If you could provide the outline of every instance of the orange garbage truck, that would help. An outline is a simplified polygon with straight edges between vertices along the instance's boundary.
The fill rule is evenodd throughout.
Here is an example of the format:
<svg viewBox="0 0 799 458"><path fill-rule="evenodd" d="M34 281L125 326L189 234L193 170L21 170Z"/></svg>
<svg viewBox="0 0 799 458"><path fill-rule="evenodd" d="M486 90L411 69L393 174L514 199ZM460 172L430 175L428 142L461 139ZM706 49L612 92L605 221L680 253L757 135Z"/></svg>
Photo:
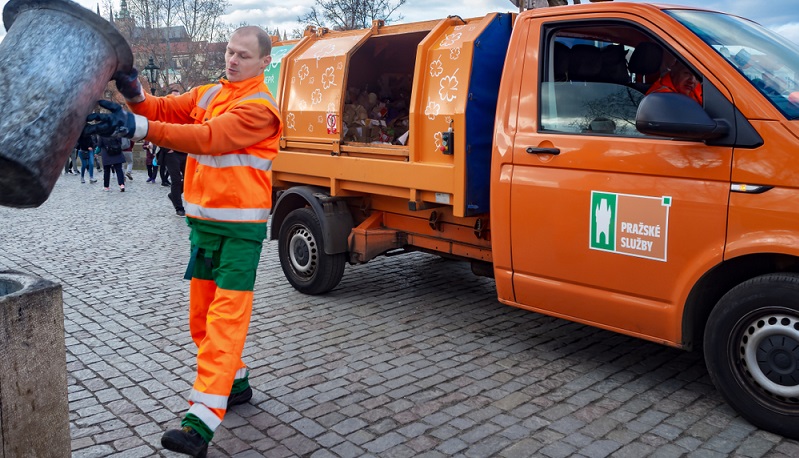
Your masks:
<svg viewBox="0 0 799 458"><path fill-rule="evenodd" d="M466 18L455 16L435 21L390 26L376 20L370 29L336 32L315 28L283 51L275 90L285 124L280 153L273 165L275 195L270 237L277 241L280 262L287 280L301 293L322 294L337 286L348 264L365 263L378 256L421 251L470 262L474 273L494 277L499 302L684 349L702 349L711 378L725 399L753 425L794 439L799 438L799 48L762 27L741 17L694 8L646 4L603 2Z"/></svg>

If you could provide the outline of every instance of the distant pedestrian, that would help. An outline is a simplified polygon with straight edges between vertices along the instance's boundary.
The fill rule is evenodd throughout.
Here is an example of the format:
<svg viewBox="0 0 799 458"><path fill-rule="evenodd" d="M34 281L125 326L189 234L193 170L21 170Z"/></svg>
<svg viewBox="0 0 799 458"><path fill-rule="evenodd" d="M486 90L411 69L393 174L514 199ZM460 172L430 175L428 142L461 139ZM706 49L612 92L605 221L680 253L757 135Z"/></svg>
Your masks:
<svg viewBox="0 0 799 458"><path fill-rule="evenodd" d="M103 191L109 191L110 178L112 167L115 172L119 187L121 192L125 192L125 185L122 165L125 161L122 149L120 138L116 137L101 137L98 137L98 145L100 149L103 165L104 172L103 176L104 180L103 184L104 186Z"/></svg>
<svg viewBox="0 0 799 458"><path fill-rule="evenodd" d="M186 213L184 207L182 198L184 183L184 176L187 160L187 153L171 149L166 149L164 156L164 161L163 165L166 166L170 178L171 184L170 192L167 197L170 199L178 217L184 217ZM176 89L170 90L170 96L176 97L180 95L180 91Z"/></svg>
<svg viewBox="0 0 799 458"><path fill-rule="evenodd" d="M94 158L95 144L90 135L81 135L76 146L76 149L81 162L81 183L85 183L85 174L88 169L89 174L89 182L94 184L97 180L94 177Z"/></svg>
<svg viewBox="0 0 799 458"><path fill-rule="evenodd" d="M99 147L97 144L97 138L96 136L92 136L95 145L94 154L94 162L96 169L98 172L102 172L103 170L101 155L101 152Z"/></svg>
<svg viewBox="0 0 799 458"><path fill-rule="evenodd" d="M156 160L160 167L160 174L161 186L170 187L171 185L169 173L165 164L165 158L166 152L170 149L162 147L158 147L158 150L156 154Z"/></svg>
<svg viewBox="0 0 799 458"><path fill-rule="evenodd" d="M148 176L147 183L155 183L157 176L159 166L155 158L154 147L148 140L144 140L142 147L145 153L145 163L147 168L147 172Z"/></svg>
<svg viewBox="0 0 799 458"><path fill-rule="evenodd" d="M77 149L73 148L65 164L64 169L64 174L78 174L77 165Z"/></svg>
<svg viewBox="0 0 799 458"><path fill-rule="evenodd" d="M133 180L132 172L133 168L133 150L134 142L124 137L121 139L122 143L122 149L126 164L125 169L125 175L129 180Z"/></svg>

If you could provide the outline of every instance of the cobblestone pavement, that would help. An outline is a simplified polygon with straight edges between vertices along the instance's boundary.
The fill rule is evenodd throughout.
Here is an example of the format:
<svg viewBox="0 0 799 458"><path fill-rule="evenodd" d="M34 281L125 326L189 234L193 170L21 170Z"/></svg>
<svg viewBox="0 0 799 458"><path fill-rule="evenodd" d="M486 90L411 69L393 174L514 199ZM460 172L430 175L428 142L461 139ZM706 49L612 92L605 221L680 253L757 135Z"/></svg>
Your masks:
<svg viewBox="0 0 799 458"><path fill-rule="evenodd" d="M504 306L496 300L493 281L473 276L467 265L420 254L378 259L363 266L348 266L340 286L322 298L296 293L281 274L274 242L267 242L259 271L253 317L245 353L256 393L251 404L232 408L208 450L210 457L353 457L463 456L468 457L587 456L798 457L799 443L756 429L736 415L713 388L699 355ZM100 184L80 184L78 176L62 176L49 200L38 209L1 208L0 266L39 276L63 284L73 457L126 456L178 456L161 450L159 439L164 429L176 427L187 406L184 399L193 381L194 350L187 328L187 282L182 280L188 253L187 225L173 214L165 188L144 183L144 173L137 170L127 192L101 192Z"/></svg>

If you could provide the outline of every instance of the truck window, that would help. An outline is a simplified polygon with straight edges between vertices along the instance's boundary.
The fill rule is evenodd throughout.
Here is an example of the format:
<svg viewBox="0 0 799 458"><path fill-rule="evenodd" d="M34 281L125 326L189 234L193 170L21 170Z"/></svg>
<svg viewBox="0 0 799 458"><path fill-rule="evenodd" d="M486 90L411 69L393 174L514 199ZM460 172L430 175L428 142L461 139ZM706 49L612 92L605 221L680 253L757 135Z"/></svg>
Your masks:
<svg viewBox="0 0 799 458"><path fill-rule="evenodd" d="M666 12L693 32L725 58L732 65L753 85L789 120L799 119L799 48L783 38L748 20L720 13L674 9Z"/></svg>
<svg viewBox="0 0 799 458"><path fill-rule="evenodd" d="M645 135L635 129L635 117L638 105L652 85L659 80L678 59L648 34L630 25L603 22L589 25L582 23L578 26L554 29L547 32L542 62L541 80L541 126L543 130L557 132L640 137Z"/></svg>

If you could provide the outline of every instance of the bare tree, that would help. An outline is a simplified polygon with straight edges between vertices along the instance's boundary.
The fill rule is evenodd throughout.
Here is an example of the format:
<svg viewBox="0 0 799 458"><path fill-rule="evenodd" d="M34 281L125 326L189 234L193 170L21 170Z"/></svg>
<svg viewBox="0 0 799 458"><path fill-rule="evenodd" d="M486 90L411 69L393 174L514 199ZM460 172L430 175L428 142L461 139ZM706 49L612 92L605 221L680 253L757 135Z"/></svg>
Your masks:
<svg viewBox="0 0 799 458"><path fill-rule="evenodd" d="M122 0L115 24L128 39L134 52L135 64L145 77L146 72L142 71L148 64L151 57L160 68L157 86L164 87L176 85L184 89L209 82L219 75L224 68L224 63L219 63L215 55L218 47L215 43L223 39L226 26L219 20L229 5L228 0Z"/></svg>
<svg viewBox="0 0 799 458"><path fill-rule="evenodd" d="M387 22L403 20L401 15L393 16L401 6L405 4L407 0L316 0L316 5L305 15L298 17L298 21L303 24L330 28L336 30L349 30L370 27L373 20L382 19Z"/></svg>

